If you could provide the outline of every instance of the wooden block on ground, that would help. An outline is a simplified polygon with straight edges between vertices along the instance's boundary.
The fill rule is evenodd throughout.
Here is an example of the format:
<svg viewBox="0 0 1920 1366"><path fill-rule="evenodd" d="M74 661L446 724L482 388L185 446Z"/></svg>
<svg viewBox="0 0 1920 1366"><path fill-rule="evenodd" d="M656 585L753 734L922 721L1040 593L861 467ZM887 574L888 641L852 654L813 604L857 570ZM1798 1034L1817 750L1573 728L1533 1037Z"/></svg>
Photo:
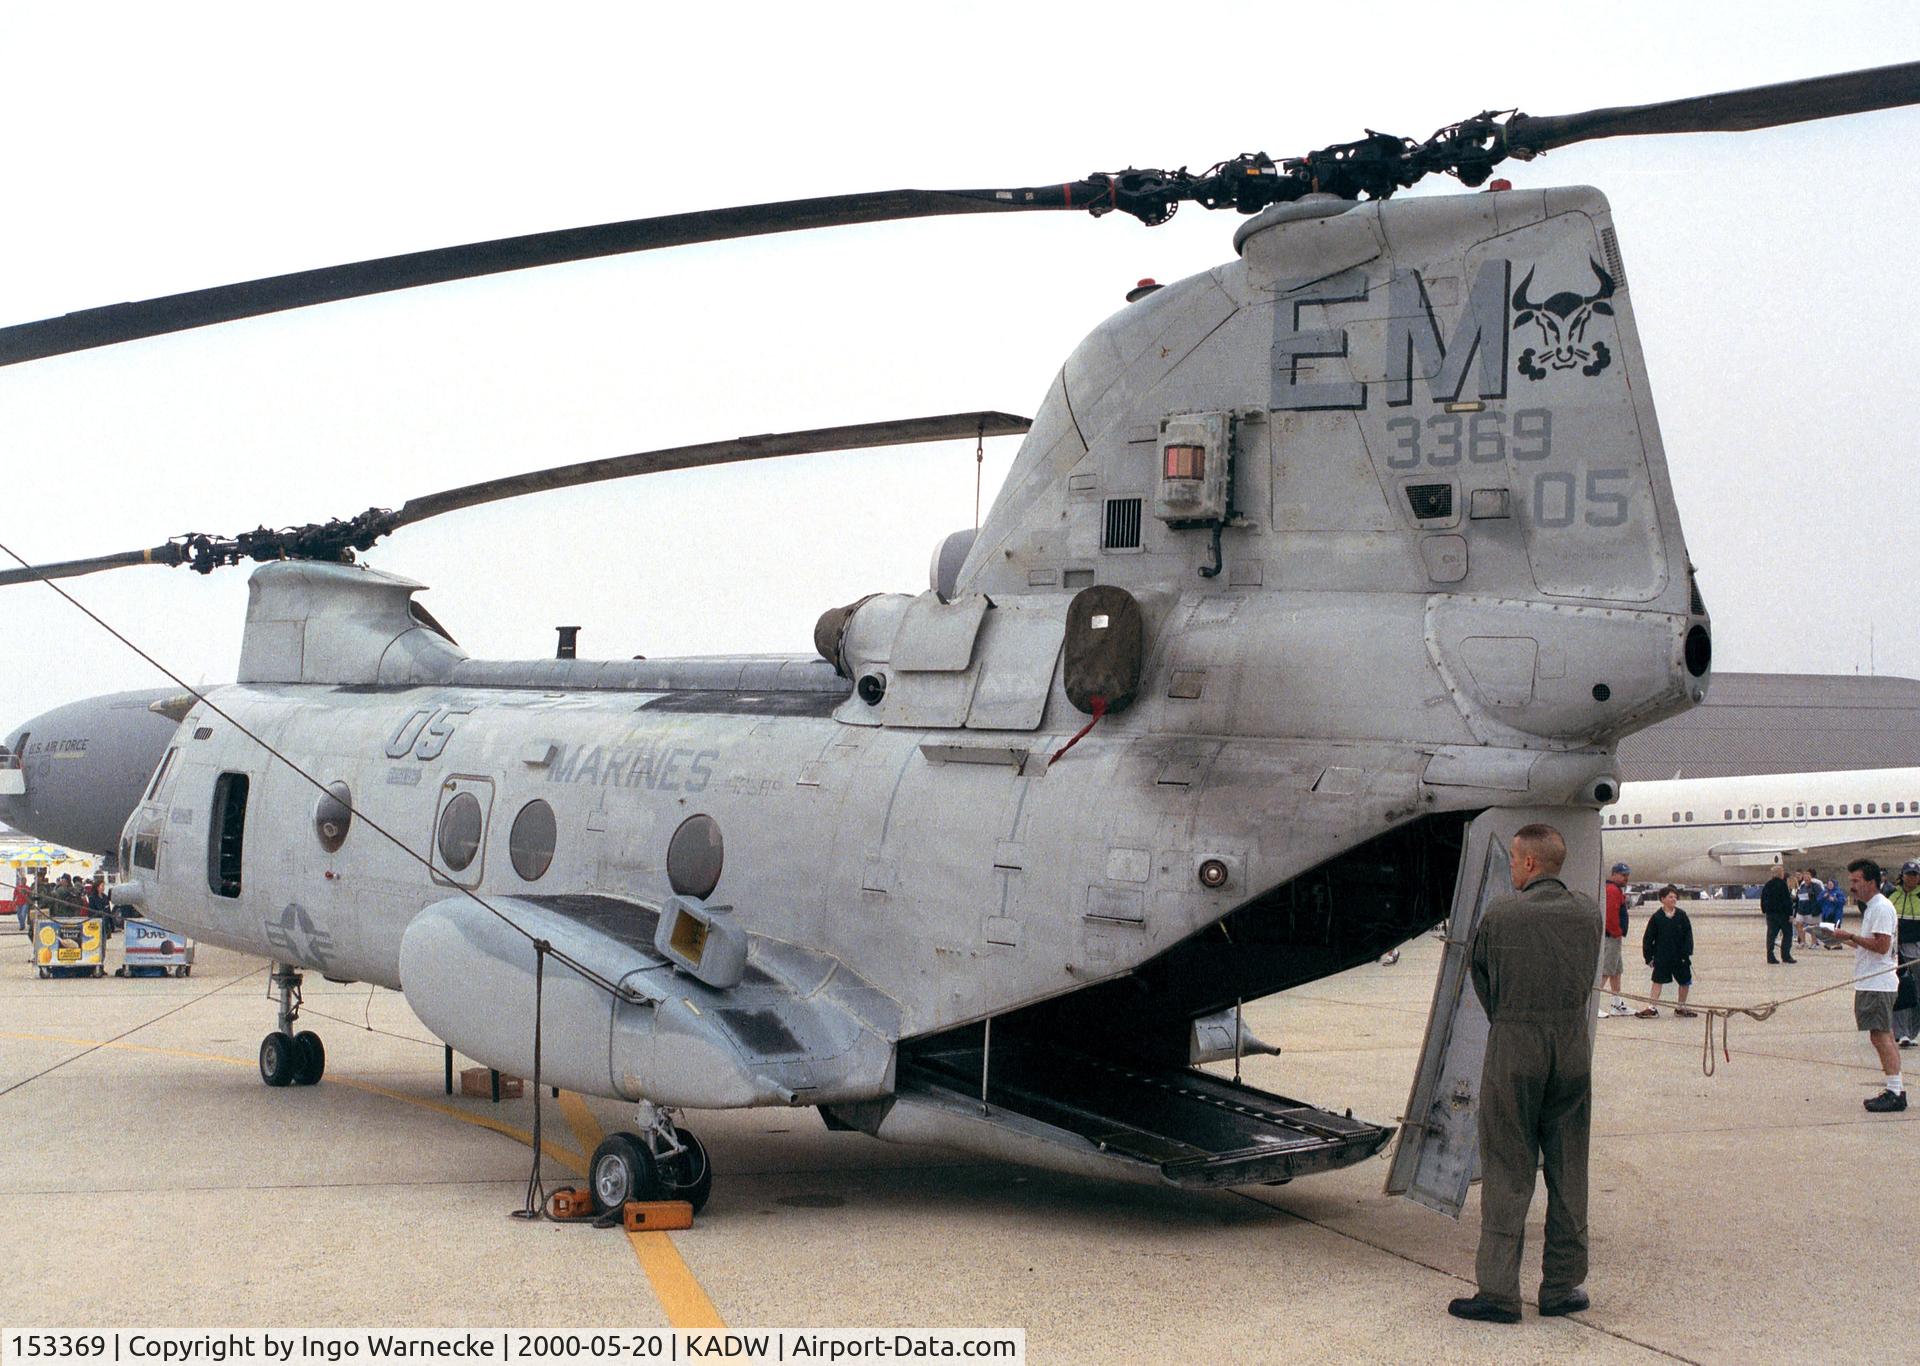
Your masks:
<svg viewBox="0 0 1920 1366"><path fill-rule="evenodd" d="M490 1070L484 1067L472 1067L460 1071L460 1093L465 1096L482 1099L492 1099L492 1086ZM500 1076L500 1100L517 1099L523 1095L524 1085L522 1079L504 1074Z"/></svg>
<svg viewBox="0 0 1920 1366"><path fill-rule="evenodd" d="M623 1206L624 1226L629 1231L659 1231L691 1228L693 1220L692 1206L688 1201L669 1200L665 1201L628 1202Z"/></svg>

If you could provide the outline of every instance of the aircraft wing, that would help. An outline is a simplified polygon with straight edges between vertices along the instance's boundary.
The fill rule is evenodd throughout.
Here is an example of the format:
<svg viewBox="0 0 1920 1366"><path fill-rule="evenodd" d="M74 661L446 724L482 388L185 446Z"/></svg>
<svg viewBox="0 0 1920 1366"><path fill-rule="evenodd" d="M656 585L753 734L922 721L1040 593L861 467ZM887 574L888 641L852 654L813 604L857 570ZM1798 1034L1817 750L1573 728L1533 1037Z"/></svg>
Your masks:
<svg viewBox="0 0 1920 1366"><path fill-rule="evenodd" d="M1920 829L1913 829L1871 839L1835 841L1733 841L1712 846L1708 851L1710 857L1732 870L1766 868L1776 861L1788 860L1810 862L1817 866L1843 868L1855 859L1869 858L1890 870L1908 858L1920 857Z"/></svg>

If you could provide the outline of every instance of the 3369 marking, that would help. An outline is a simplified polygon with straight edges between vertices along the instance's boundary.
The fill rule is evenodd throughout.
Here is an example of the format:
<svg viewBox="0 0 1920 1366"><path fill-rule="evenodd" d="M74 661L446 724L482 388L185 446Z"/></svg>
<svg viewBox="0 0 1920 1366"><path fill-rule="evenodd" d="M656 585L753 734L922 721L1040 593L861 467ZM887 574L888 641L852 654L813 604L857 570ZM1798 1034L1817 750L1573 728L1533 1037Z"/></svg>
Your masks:
<svg viewBox="0 0 1920 1366"><path fill-rule="evenodd" d="M1385 425L1397 438L1395 449L1387 454L1386 463L1389 469L1408 470L1420 467L1447 468L1462 464L1491 464L1503 462L1510 456L1517 462L1536 462L1550 459L1552 442L1552 410L1544 408L1515 409L1509 422L1506 411L1495 409L1469 414L1437 412L1424 419L1413 415L1401 415L1388 420Z"/></svg>

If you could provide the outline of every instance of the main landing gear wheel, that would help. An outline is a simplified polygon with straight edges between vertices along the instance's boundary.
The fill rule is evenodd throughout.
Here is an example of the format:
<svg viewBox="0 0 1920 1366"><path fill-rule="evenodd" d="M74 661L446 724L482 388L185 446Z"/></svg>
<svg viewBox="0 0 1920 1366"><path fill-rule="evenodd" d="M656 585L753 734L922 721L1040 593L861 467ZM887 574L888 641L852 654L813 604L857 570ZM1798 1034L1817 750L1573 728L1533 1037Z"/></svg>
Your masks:
<svg viewBox="0 0 1920 1366"><path fill-rule="evenodd" d="M607 1136L594 1151L588 1168L591 1191L596 1213L619 1211L628 1201L646 1201L661 1198L661 1180L654 1158L642 1140L629 1133L622 1132Z"/></svg>
<svg viewBox="0 0 1920 1366"><path fill-rule="evenodd" d="M292 1080L294 1085L310 1086L320 1082L325 1067L325 1051L320 1037L312 1031L303 1031L293 1037L295 1057Z"/></svg>
<svg viewBox="0 0 1920 1366"><path fill-rule="evenodd" d="M269 1087L286 1087L294 1081L299 1052L298 1046L293 1038L283 1031L274 1031L263 1038L259 1052L259 1069L263 1080Z"/></svg>
<svg viewBox="0 0 1920 1366"><path fill-rule="evenodd" d="M664 1198L684 1200L690 1203L694 1214L699 1214L706 1204L711 1193L713 1178L712 1168L704 1145L686 1127L676 1126L675 1134L685 1150L658 1160L657 1165Z"/></svg>

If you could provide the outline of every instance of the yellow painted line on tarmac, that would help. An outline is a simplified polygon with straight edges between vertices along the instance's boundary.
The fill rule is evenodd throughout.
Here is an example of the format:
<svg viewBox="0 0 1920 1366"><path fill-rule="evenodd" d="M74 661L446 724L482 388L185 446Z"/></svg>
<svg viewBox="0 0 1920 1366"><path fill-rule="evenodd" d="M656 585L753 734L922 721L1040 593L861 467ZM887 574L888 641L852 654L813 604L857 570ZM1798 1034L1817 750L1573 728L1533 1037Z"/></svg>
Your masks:
<svg viewBox="0 0 1920 1366"><path fill-rule="evenodd" d="M670 1235L663 1231L631 1231L627 1233L637 1258L673 1328L684 1330L701 1329L725 1329L725 1324L711 1300L682 1257ZM570 1091L562 1091L559 1104L583 1153L591 1153L604 1136L602 1127L582 1097Z"/></svg>
<svg viewBox="0 0 1920 1366"><path fill-rule="evenodd" d="M628 1232L636 1256L673 1328L684 1329L723 1329L726 1324L665 1231ZM500 1134L531 1148L532 1133L484 1115L477 1115L448 1104L400 1092L378 1084L332 1073L326 1080L446 1116ZM581 1148L577 1153L542 1140L542 1152L572 1171L586 1178L587 1157L603 1137L603 1129L580 1095L564 1090L558 1103ZM107 1048L246 1067L254 1060L173 1048L40 1033L0 1030L0 1038Z"/></svg>

